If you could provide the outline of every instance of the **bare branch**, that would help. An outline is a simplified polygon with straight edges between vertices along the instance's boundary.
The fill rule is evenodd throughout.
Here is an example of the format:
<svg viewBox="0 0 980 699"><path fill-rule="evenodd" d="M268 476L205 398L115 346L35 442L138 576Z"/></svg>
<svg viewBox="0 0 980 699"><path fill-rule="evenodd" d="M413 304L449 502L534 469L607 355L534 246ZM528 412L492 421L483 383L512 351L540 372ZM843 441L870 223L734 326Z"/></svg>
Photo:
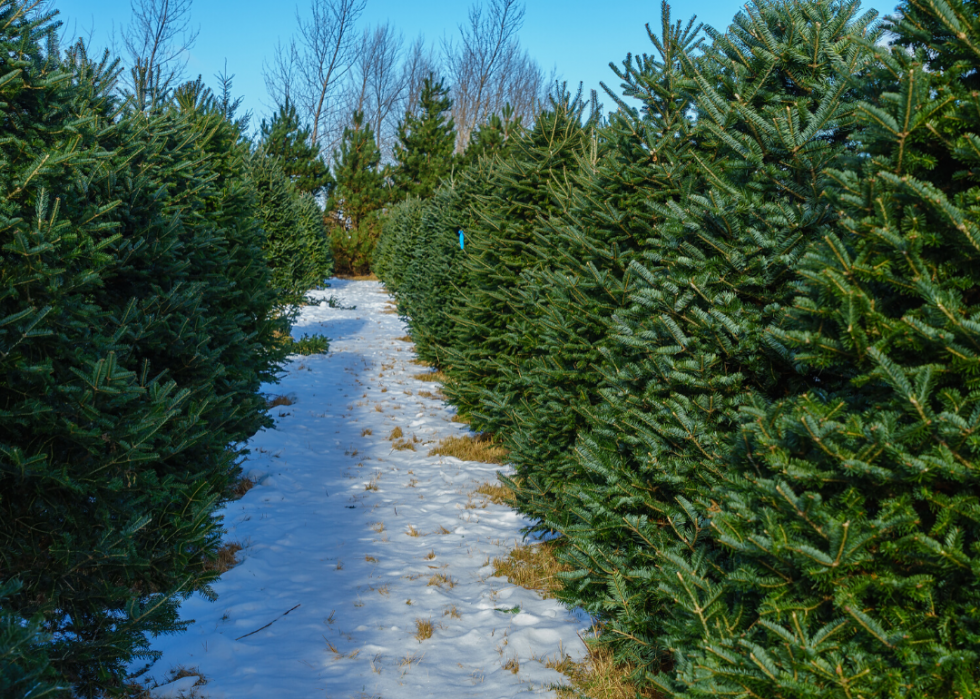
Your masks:
<svg viewBox="0 0 980 699"><path fill-rule="evenodd" d="M196 41L200 30L190 25L192 0L131 0L132 21L122 35L124 48L130 57L132 65L139 66L160 85L169 86L182 77L188 58L188 52Z"/></svg>
<svg viewBox="0 0 980 699"><path fill-rule="evenodd" d="M489 0L488 6L473 5L469 12L469 26L460 26L459 43L445 42L444 52L453 94L453 118L457 128L457 152L464 149L476 127L490 115L499 112L508 103L514 107L515 115L524 117L528 123L535 115L547 91L547 84L543 73L537 64L520 46L516 36L523 23L524 7L519 0Z"/></svg>

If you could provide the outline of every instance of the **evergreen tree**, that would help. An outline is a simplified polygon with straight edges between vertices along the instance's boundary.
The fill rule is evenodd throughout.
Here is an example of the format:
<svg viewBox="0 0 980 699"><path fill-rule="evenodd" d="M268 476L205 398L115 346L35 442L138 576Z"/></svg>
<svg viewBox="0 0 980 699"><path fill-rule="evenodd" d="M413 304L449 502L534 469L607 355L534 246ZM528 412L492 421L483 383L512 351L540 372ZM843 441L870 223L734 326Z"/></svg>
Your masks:
<svg viewBox="0 0 980 699"><path fill-rule="evenodd" d="M733 476L715 496L718 509L711 523L728 559L725 577L692 570L683 594L688 611L694 586L712 599L696 642L679 648L681 686L691 698L743 693L774 697L973 697L978 695L980 507L976 427L980 414L977 389L980 307L977 296L980 241L976 142L980 121L975 79L980 62L980 24L974 3L909 1L900 5L890 27L897 45L878 49L881 71L869 78L877 88L858 112L862 153L831 173L834 181L826 190L841 218L829 224L799 264L799 295L766 330L771 346L788 357L803 380L795 391L766 390L741 409L741 432L734 437Z"/></svg>
<svg viewBox="0 0 980 699"><path fill-rule="evenodd" d="M836 213L821 195L828 181L822 171L848 155L858 95L849 78L866 70L871 58L865 42L874 14L857 15L857 3L760 1L748 5L725 34L709 29L712 44L699 56L682 56L688 92L697 109L690 164L696 181L685 197L653 209L663 217L653 228L641 261L633 261L630 306L612 317L605 404L595 411L595 427L583 437L577 456L589 480L572 488L578 522L570 532L582 582L601 595L593 604L606 609L619 658L639 664L639 673L669 686L668 672L699 640L711 599L708 589L689 582L694 574L713 574L727 563L710 530L719 490L730 479L730 450L739 408L761 391L792 391L800 382L787 359L766 340L765 329L795 295L794 265Z"/></svg>
<svg viewBox="0 0 980 699"><path fill-rule="evenodd" d="M265 154L280 159L282 170L298 191L311 194L315 197L322 195L328 195L333 184L333 179L321 155L318 144L312 143L310 129L302 126L293 102L287 100L284 105L279 106L278 111L270 121L263 120L260 126L260 145Z"/></svg>
<svg viewBox="0 0 980 699"><path fill-rule="evenodd" d="M550 109L539 114L534 127L515 142L506 159L493 163L484 193L475 195L476 217L467 231L468 246L464 257L466 290L454 303L453 314L459 318L461 336L443 363L450 369L453 383L445 389L463 412L472 417L474 429L498 434L506 430L507 406L520 398L516 383L504 380L526 349L526 337L510 325L526 311L525 302L518 294L528 271L543 262L528 253L538 224L560 210L550 188L554 182L565 180L575 168L588 140L588 131L581 121L585 105L565 92L554 97Z"/></svg>
<svg viewBox="0 0 980 699"><path fill-rule="evenodd" d="M392 170L393 185L401 196L427 198L432 196L442 179L448 175L452 165L456 134L450 112L452 105L448 90L441 80L436 81L433 74L424 79L417 114L407 113L398 127L398 140L394 148L395 165Z"/></svg>
<svg viewBox="0 0 980 699"><path fill-rule="evenodd" d="M274 337L290 327L270 286L251 186L243 171L247 149L236 127L216 107L194 100L145 112L118 104L114 62L91 63L79 46L63 62L37 44L54 30L49 17L26 11L25 2L0 1L3 74L11 76L0 88L13 116L4 126L0 249L5 282L0 293L0 580L3 629L18 625L22 634L3 634L4 677L44 672L58 676L75 696L119 695L132 661L152 657L147 636L181 630L176 611L179 599L196 591L207 594L221 533L214 506L232 489L242 442L268 421L258 385L274 380L283 354ZM39 624L47 636L29 635Z"/></svg>
<svg viewBox="0 0 980 699"><path fill-rule="evenodd" d="M334 259L338 271L345 273L369 271L373 251L380 233L380 223L375 215L387 201L389 195L386 185L388 170L380 166L381 157L371 126L363 122L363 112L354 112L351 125L345 128L339 151L334 152L336 185L327 204L327 213Z"/></svg>
<svg viewBox="0 0 980 699"><path fill-rule="evenodd" d="M521 131L522 127L522 120L520 116L515 117L512 106L508 104L503 109L500 114L491 114L484 123L480 124L472 134L464 152L458 159L461 165L471 167L477 164L480 159L504 154L506 148Z"/></svg>
<svg viewBox="0 0 980 699"><path fill-rule="evenodd" d="M321 284L332 273L332 258L321 212L310 194L297 191L282 169L280 160L269 156L260 149L250 158L250 175L258 195L258 212L267 237L266 255L272 270L272 284L298 302L311 289Z"/></svg>

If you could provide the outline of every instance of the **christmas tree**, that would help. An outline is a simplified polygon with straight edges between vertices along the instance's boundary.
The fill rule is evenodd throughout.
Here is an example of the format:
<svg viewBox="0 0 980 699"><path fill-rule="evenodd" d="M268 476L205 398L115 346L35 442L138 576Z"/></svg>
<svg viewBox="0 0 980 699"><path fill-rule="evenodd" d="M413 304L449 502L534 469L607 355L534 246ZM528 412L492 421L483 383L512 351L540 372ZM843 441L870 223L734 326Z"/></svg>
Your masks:
<svg viewBox="0 0 980 699"><path fill-rule="evenodd" d="M266 155L279 159L282 170L298 191L311 194L315 197L328 195L333 184L333 179L321 155L319 145L311 142L311 130L302 126L293 102L286 100L285 104L279 106L277 113L269 121L263 120L260 126L260 146Z"/></svg>
<svg viewBox="0 0 980 699"><path fill-rule="evenodd" d="M376 214L388 200L390 194L387 187L388 171L380 165L381 157L371 125L363 122L363 112L354 112L351 124L345 128L339 150L334 153L334 176L336 184L327 203L327 215L335 263L338 271L345 273L366 273L370 268L372 254L380 233L380 226Z"/></svg>
<svg viewBox="0 0 980 699"><path fill-rule="evenodd" d="M398 140L394 148L395 165L392 169L393 184L400 196L426 198L432 195L442 179L449 174L453 161L453 153L456 136L455 129L450 113L452 104L442 80L436 81L435 76L430 74L423 82L417 113L407 113L398 127Z"/></svg>

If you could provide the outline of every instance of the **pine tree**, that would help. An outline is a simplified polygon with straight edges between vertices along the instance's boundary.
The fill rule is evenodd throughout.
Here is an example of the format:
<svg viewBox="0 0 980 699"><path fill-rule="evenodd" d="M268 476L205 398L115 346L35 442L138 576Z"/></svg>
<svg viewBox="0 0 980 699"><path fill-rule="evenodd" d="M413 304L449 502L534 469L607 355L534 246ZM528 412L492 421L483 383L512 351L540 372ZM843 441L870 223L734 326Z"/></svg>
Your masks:
<svg viewBox="0 0 980 699"><path fill-rule="evenodd" d="M337 270L344 273L363 273L369 271L373 251L380 233L380 223L375 215L389 198L386 182L388 175L387 169L380 166L381 157L371 126L363 122L363 112L354 112L351 125L345 128L339 151L334 152L336 186L327 203L327 213L334 258Z"/></svg>
<svg viewBox="0 0 980 699"><path fill-rule="evenodd" d="M651 225L639 259L628 260L629 306L615 312L604 348L604 402L589 412L591 425L575 453L583 479L570 487L566 507L575 514L566 531L575 571L568 583L603 614L618 657L637 666L637 679L666 670L694 643L709 593L682 583L693 570L717 570L720 553L709 528L714 494L728 476L728 442L739 406L760 390L788 390L797 380L783 371L791 365L764 340L764 328L795 293L792 266L835 213L821 195L826 179L820 172L846 155L858 96L847 78L864 70L869 58L862 39L873 16L857 17L856 6L826 2L759 2L749 5L725 34L708 30L712 43L702 52L678 56L675 105L690 99L696 110L693 132L666 149L660 186L676 191L651 205Z"/></svg>
<svg viewBox="0 0 980 699"><path fill-rule="evenodd" d="M407 113L398 127L398 140L394 148L395 165L392 170L393 185L400 196L427 198L432 196L442 179L448 175L452 166L456 134L450 111L453 105L442 80L437 81L431 73L423 82L417 114Z"/></svg>
<svg viewBox="0 0 980 699"><path fill-rule="evenodd" d="M311 130L302 126L293 103L288 99L284 105L279 106L278 111L268 123L263 119L260 128L260 146L267 155L281 159L281 169L291 181L298 191L311 194L315 197L329 194L333 184L333 179L320 153L319 145L311 142Z"/></svg>

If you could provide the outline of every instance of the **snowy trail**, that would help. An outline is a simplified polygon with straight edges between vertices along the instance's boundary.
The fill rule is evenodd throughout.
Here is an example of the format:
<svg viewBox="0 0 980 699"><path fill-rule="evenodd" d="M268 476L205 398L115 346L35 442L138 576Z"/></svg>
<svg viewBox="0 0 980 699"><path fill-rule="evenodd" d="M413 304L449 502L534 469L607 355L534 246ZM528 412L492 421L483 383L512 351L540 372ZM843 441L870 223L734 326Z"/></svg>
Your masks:
<svg viewBox="0 0 980 699"><path fill-rule="evenodd" d="M548 687L563 677L542 663L562 652L577 660L585 655L579 635L589 620L491 574L490 558L504 556L519 539L524 520L509 508L488 503L474 491L482 482L493 482L499 466L426 455L434 443L450 435L466 434L467 426L451 422L453 410L437 399L417 395L439 386L412 378L420 372L409 343L396 339L407 332L397 315L382 313L390 300L379 282L332 281L332 288L311 294L316 302L332 296L355 311L316 305L305 307L293 334L324 334L332 339L329 355L294 357L281 384L268 390L294 398L294 405L272 408L278 426L254 436L245 472L259 484L224 510L227 541L242 543L241 562L216 583L217 603L195 596L183 603L182 618L196 620L185 634L157 638L152 646L164 654L151 673L161 682L173 668L197 669L209 681L194 694L212 699L346 697L394 699L429 696L508 698L524 693L554 697ZM419 439L416 450L395 451L387 437L397 427ZM155 697L187 696L195 678L189 677L153 691ZM416 640L416 620L432 620L432 638Z"/></svg>

